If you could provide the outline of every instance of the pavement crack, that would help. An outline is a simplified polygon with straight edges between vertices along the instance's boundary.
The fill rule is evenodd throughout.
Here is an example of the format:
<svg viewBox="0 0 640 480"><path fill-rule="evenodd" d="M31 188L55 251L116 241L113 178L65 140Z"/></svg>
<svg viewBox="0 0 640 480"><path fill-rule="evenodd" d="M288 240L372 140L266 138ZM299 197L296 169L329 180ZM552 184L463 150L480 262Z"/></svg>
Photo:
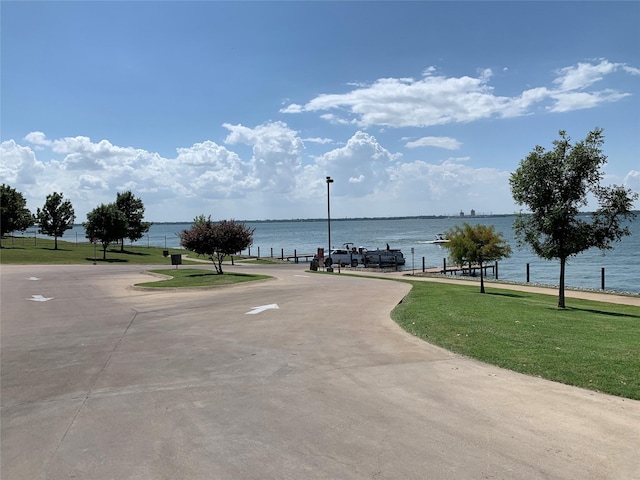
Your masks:
<svg viewBox="0 0 640 480"><path fill-rule="evenodd" d="M133 309L134 313L121 335L120 335L113 348L105 360L99 372L95 376L81 403L56 446L42 466L42 470L40 478L44 478L49 464L56 455L76 421L80 413L84 408L88 400L91 396L95 386L104 371L111 360L115 352L118 348L137 316L138 312Z"/></svg>

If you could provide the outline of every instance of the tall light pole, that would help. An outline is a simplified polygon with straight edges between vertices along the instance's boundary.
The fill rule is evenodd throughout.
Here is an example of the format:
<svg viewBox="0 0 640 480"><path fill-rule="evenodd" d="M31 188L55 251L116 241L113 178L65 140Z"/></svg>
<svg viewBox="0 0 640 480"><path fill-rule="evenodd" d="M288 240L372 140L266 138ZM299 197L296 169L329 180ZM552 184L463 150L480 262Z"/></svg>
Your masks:
<svg viewBox="0 0 640 480"><path fill-rule="evenodd" d="M331 239L330 206L330 185L334 180L329 177L331 176L326 176L327 190L327 201L328 213L327 217L328 223L328 262L329 266L327 268L328 273L333 271L332 265L331 252Z"/></svg>

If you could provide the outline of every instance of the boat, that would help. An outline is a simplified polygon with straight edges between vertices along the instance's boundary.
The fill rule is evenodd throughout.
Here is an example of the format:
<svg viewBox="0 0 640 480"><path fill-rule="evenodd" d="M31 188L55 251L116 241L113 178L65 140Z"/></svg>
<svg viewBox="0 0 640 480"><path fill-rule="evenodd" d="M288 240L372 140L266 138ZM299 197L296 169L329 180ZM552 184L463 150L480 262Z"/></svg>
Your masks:
<svg viewBox="0 0 640 480"><path fill-rule="evenodd" d="M449 243L450 241L446 236L446 235L442 233L439 233L435 235L433 240L425 241L419 243L432 244L440 244Z"/></svg>
<svg viewBox="0 0 640 480"><path fill-rule="evenodd" d="M329 266L337 264L341 266L349 265L353 267L374 265L379 266L400 265L404 265L406 261L402 252L398 249L391 249L387 243L386 249L379 248L371 250L361 246L356 248L354 243L345 243L342 248L337 249L335 248L331 250L330 255L325 256L325 266Z"/></svg>

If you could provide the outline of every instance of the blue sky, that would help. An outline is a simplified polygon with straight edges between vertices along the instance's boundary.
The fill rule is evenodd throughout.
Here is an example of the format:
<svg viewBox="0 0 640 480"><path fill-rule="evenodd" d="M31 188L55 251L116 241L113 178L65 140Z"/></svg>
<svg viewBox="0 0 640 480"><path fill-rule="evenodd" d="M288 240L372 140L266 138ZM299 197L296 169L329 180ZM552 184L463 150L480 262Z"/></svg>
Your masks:
<svg viewBox="0 0 640 480"><path fill-rule="evenodd" d="M605 184L622 184L640 193L640 2L267 2L118 2L1 2L1 67L0 180L24 193L31 211L43 205L47 193L60 192L73 203L78 222L85 221L87 211L116 199L116 192L131 190L145 205L148 221L188 221L203 213L213 218L260 219L321 218L326 215L326 175L330 175L332 217L456 215L460 212L511 213L520 210L510 195L508 176L537 144L550 149L561 128L578 141L595 127L605 128Z"/></svg>

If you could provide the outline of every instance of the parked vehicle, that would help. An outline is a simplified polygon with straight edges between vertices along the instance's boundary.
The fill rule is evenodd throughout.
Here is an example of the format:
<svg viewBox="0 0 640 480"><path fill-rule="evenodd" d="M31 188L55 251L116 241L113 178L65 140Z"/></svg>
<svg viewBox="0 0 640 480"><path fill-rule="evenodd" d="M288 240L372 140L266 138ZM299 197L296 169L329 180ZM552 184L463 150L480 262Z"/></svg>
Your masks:
<svg viewBox="0 0 640 480"><path fill-rule="evenodd" d="M343 266L349 265L353 267L374 265L377 266L404 265L406 260L400 249L391 249L387 243L387 249L381 249L369 250L363 246L357 247L352 243L345 243L343 248L336 249L332 249L330 255L325 257L325 266L330 266L336 264Z"/></svg>

